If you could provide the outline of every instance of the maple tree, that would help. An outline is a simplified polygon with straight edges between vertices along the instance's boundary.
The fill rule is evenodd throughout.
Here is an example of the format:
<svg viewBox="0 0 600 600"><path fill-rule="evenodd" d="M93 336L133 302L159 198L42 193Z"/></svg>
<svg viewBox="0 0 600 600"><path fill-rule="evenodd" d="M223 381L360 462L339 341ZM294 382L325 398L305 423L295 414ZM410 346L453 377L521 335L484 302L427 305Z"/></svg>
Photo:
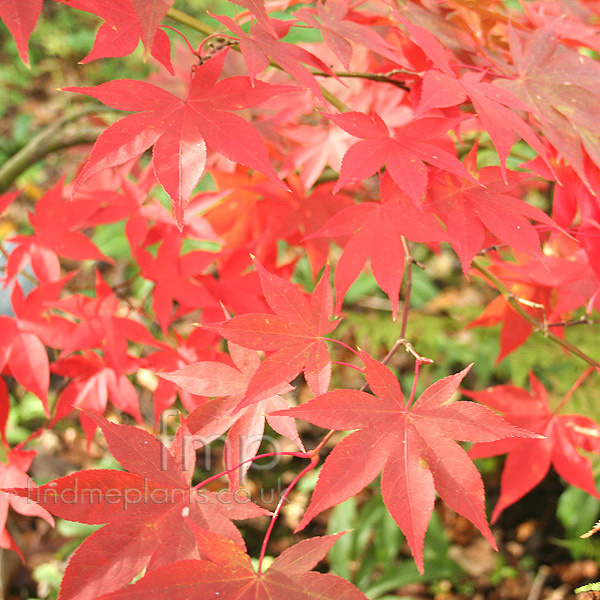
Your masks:
<svg viewBox="0 0 600 600"><path fill-rule="evenodd" d="M93 47L80 63L130 55L142 42L144 58L158 69L147 81L120 77L91 86L70 84L58 92L87 107L69 120L107 126L81 154L79 169L51 183L5 246L4 282L13 313L0 315L0 430L4 459L0 464L0 547L22 552L5 527L9 509L53 523L53 516L100 527L71 556L61 585L60 600L217 597L235 599L362 599L365 591L335 574L312 571L345 532L301 539L267 563L271 535L285 504L309 472L319 469L314 490L295 531L322 526L315 517L369 488L379 475L382 501L403 534L420 574L425 569L424 544L437 497L469 521L496 547L486 513L484 484L473 459L506 454L499 497L490 522L540 483L551 467L568 483L600 499L588 454L600 454L600 427L590 415L561 412L584 379L597 377L600 359L570 339L571 325L594 324L600 296L600 130L599 1L535 0L518 9L501 0L463 1L232 0L214 14L188 15L185 0L55 0L54 11L84 11L100 18ZM536 330L565 351L564 360L582 372L554 410L547 390L552 382L540 360L530 378L530 393L508 381L476 392L477 366L445 362L433 381L429 369L451 357L421 355L419 336L411 337L415 268L425 268L438 256L449 256L455 276L492 299L468 329L500 325L498 364L517 351ZM120 469L84 469L36 486L29 476L37 438L47 429L78 420L90 447L101 433ZM341 334L366 271L383 296L397 340L382 357L375 343ZM306 464L290 479L271 511L246 495L250 467L261 458L285 458ZM0 13L26 65L42 0L0 0ZM43 135L23 147L19 160L0 167L0 210L10 212L28 194L14 187L22 170L43 156ZM18 443L10 441L10 417L22 389L40 399L46 421ZM271 517L254 566L235 520ZM197 452L224 435L223 470L196 464ZM125 251L114 257L98 232L117 225ZM157 438L168 414L178 417L170 445ZM285 450L260 451L272 431L285 439ZM357 370L360 384L344 383L341 374ZM109 275L121 268L119 283Z"/></svg>

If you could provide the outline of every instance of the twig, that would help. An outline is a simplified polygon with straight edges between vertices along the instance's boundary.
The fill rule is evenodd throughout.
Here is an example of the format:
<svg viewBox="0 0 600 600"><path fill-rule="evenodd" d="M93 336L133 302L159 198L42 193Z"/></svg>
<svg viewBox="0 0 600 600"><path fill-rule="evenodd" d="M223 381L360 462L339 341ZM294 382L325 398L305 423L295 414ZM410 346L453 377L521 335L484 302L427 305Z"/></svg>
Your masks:
<svg viewBox="0 0 600 600"><path fill-rule="evenodd" d="M539 600L542 594L544 585L547 578L550 573L550 568L546 565L541 565L536 575L529 593L526 600Z"/></svg>
<svg viewBox="0 0 600 600"><path fill-rule="evenodd" d="M589 319L587 316L583 315L578 319L570 321L566 321L551 323L549 323L545 326L550 327L567 327L580 325L585 324L591 325L594 324L599 324L600 320Z"/></svg>
<svg viewBox="0 0 600 600"><path fill-rule="evenodd" d="M291 482L282 495L274 512L263 540L259 557L258 572L259 576L262 572L263 559L265 555L268 542L276 521L287 497L301 478L307 473L315 468L319 461L319 457L314 454L308 466L303 469Z"/></svg>
<svg viewBox="0 0 600 600"><path fill-rule="evenodd" d="M593 367L600 368L600 363L589 356L580 349L569 342L548 331L548 326L542 323L530 314L523 308L522 303L510 290L507 286L476 258L472 262L472 266L482 273L498 290L514 310L524 319L530 324L535 331L543 333L546 338L562 347Z"/></svg>
<svg viewBox="0 0 600 600"><path fill-rule="evenodd" d="M401 239L405 254L405 261L406 277L404 283L404 302L401 320L400 338L404 339L406 334L408 319L408 315L410 307L410 301L412 289L412 262L413 258L406 238L402 235Z"/></svg>
<svg viewBox="0 0 600 600"><path fill-rule="evenodd" d="M399 339L396 343L401 345L405 347L406 352L410 353L414 357L417 362L431 364L434 362L432 359L422 356L416 352L415 348L408 341L404 339Z"/></svg>
<svg viewBox="0 0 600 600"><path fill-rule="evenodd" d="M384 74L361 72L332 71L334 75L340 78L349 78L364 79L372 81L388 83L397 87L405 91L410 91L411 87L407 85L404 81L394 80L390 74ZM332 75L326 72L318 70L311 70L311 73L316 76L327 77L331 77Z"/></svg>

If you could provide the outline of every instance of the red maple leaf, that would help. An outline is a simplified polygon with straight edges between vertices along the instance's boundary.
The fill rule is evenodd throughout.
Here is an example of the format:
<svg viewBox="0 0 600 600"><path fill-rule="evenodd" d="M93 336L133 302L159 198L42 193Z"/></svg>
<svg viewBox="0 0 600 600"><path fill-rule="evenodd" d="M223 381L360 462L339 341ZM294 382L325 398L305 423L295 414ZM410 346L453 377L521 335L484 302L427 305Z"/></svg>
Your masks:
<svg viewBox="0 0 600 600"><path fill-rule="evenodd" d="M212 324L202 324L205 328L218 333L230 341L249 349L271 352L256 371L249 383L239 409L263 398L292 380L302 371L311 390L316 394L322 393L328 389L331 373L331 361L326 343L322 338L337 327L337 321L330 322L333 312L333 301L329 279L329 268L326 268L309 301L303 292L294 284L265 270L259 262L255 261L265 298L275 314L244 314L224 322Z"/></svg>
<svg viewBox="0 0 600 600"><path fill-rule="evenodd" d="M326 115L336 124L350 134L364 139L350 147L343 157L340 176L334 188L334 193L352 181L365 179L379 171L384 165L394 181L404 192L416 202L420 202L428 184L428 170L425 163L431 164L462 177L473 179L460 160L443 148L440 142L445 133L454 126L453 120L438 118L425 118L411 121L397 128L391 133L386 124L376 112L371 116L358 112L350 111L338 115L334 114Z"/></svg>
<svg viewBox="0 0 600 600"><path fill-rule="evenodd" d="M159 31L158 27L175 0L130 0L140 23L141 33L141 38L146 48L151 48L155 39Z"/></svg>
<svg viewBox="0 0 600 600"><path fill-rule="evenodd" d="M355 22L347 18L349 14L349 0L329 0L325 2L319 0L315 9L302 8L293 14L300 18L311 27L320 30L324 41L340 60L347 71L351 71L350 60L352 56L352 42L366 47L378 54L387 58L395 63L399 62L400 57L394 53L391 46L372 28L359 22ZM320 19L315 18L315 13Z"/></svg>
<svg viewBox="0 0 600 600"><path fill-rule="evenodd" d="M0 492L0 548L12 549L24 560L23 556L19 548L5 527L7 519L9 506L17 512L24 515L41 517L53 526L55 522L49 512L37 504L18 497L10 496L4 492ZM18 449L14 449L9 452L5 461L0 462L0 488L25 487L30 490L35 489L35 485L25 472L29 469L36 452L34 451L25 451Z"/></svg>
<svg viewBox="0 0 600 600"><path fill-rule="evenodd" d="M591 461L578 452L577 448L590 452L600 453L600 425L590 419L578 414L558 414L550 409L546 388L530 373L530 392L512 385L499 385L479 392L463 391L464 394L501 413L508 422L540 434L544 438L523 440L510 439L475 444L469 451L470 457L475 459L507 453L501 480L501 493L492 515L492 523L496 520L502 511L533 489L546 475L551 465L569 483L600 499L595 485Z"/></svg>
<svg viewBox="0 0 600 600"><path fill-rule="evenodd" d="M144 568L151 570L180 560L200 558L191 524L227 537L244 548L244 543L239 532L229 519L243 519L269 513L250 502L235 501L225 492L215 493L189 488L195 464L195 452L187 446L189 432L182 428L169 450L149 432L136 427L114 424L88 411L87 416L101 428L112 454L128 472L102 469L81 471L55 480L37 488L28 487L6 490L31 503L36 502L54 515L79 522L106 525L89 536L72 556L66 569L61 591L61 600L95 600L101 595L120 588L128 583Z"/></svg>
<svg viewBox="0 0 600 600"><path fill-rule="evenodd" d="M270 64L270 58L274 61L288 74L319 97L322 98L320 87L316 79L304 64L325 72L331 76L335 76L330 68L322 61L311 53L297 45L281 42L280 39L287 35L294 22L293 20L285 21L268 18L267 22L271 28L265 26L265 21L257 21L251 28L249 33L245 32L237 22L226 16L210 14L233 32L239 39L240 49L247 65L249 77L254 85L256 76L265 70Z"/></svg>
<svg viewBox="0 0 600 600"><path fill-rule="evenodd" d="M273 35L277 35L272 23L274 19L269 18L266 8L264 0L233 0L234 3L245 8Z"/></svg>
<svg viewBox="0 0 600 600"><path fill-rule="evenodd" d="M180 253L183 237L179 232L173 231L163 238L155 258L144 248L138 248L135 254L142 276L155 282L152 298L152 304L155 315L162 330L165 335L173 317L173 302L177 301L180 305L194 309L219 306L217 300L202 286L194 282L193 277L203 272L215 259L215 253L198 251L187 253L181 257Z"/></svg>
<svg viewBox="0 0 600 600"><path fill-rule="evenodd" d="M248 239L246 247L250 246L257 258L266 255L276 261L278 240L284 239L288 244L304 246L315 281L320 271L326 264L329 252L329 241L309 235L318 230L342 209L352 205L352 198L346 194L331 195L332 182L317 185L310 193L304 188L301 178L292 172L285 177L291 193L282 190L269 182L257 183L253 188L258 201L247 209L251 218L253 210L262 221L258 227L266 231L260 233L255 229L254 235ZM229 196L236 199L242 196L245 190L236 191ZM238 224L234 222L234 227L239 228ZM259 255L255 250L261 251Z"/></svg>
<svg viewBox="0 0 600 600"><path fill-rule="evenodd" d="M166 345L158 351L148 355L142 359L142 366L154 372L169 372L183 368L188 364L202 360L209 361L226 356L217 350L218 342L218 335L200 328L195 328L185 340L178 333L174 332L176 344L175 348ZM161 413L173 405L178 393L182 403L186 410L191 412L208 400L205 396L197 397L180 388L174 383L162 378L156 378L156 386L153 390L154 420L155 426L159 423Z"/></svg>
<svg viewBox="0 0 600 600"><path fill-rule="evenodd" d="M484 167L477 172L478 184L462 178L458 178L448 173L439 173L428 190L427 202L430 211L436 214L446 226L449 240L461 260L463 271L467 273L473 258L486 244L487 231L497 239L518 251L537 257L541 257L541 248L538 234L528 219L542 223L556 229L554 221L539 209L516 197L518 186L525 176L521 173L510 171L507 176L499 167ZM476 145L464 161L475 172L477 152Z"/></svg>
<svg viewBox="0 0 600 600"><path fill-rule="evenodd" d="M362 351L361 355L366 367L366 379L375 396L356 390L337 390L318 396L302 406L275 413L300 418L319 426L339 430L358 430L342 440L325 460L310 504L298 528L302 529L318 514L356 494L367 485L382 471L382 495L387 508L406 537L420 572L423 573L423 541L435 501L435 490L451 508L471 521L495 548L495 541L486 521L483 484L479 473L461 446L454 441L490 441L510 437L535 437L535 435L506 422L489 409L470 402L447 403L470 368L440 380L429 386L412 406L405 401L398 380L387 367Z"/></svg>
<svg viewBox="0 0 600 600"><path fill-rule="evenodd" d="M6 436L6 427L10 410L10 398L6 384L3 378L0 378L0 437L7 448L8 446L8 442Z"/></svg>
<svg viewBox="0 0 600 600"><path fill-rule="evenodd" d="M206 61L196 70L192 78L187 98L183 100L156 86L140 81L126 79L108 82L92 88L72 87L63 89L88 95L119 110L138 111L113 124L100 135L76 180L75 187L97 172L123 163L138 156L153 145L153 164L157 179L171 198L178 227L183 225L183 209L205 169L207 145L229 159L263 172L278 185L285 187L271 165L266 146L257 131L242 118L229 112L255 106L277 94L295 90L293 87L268 84L260 81L251 82L248 77L231 77L218 81L227 52L226 50Z"/></svg>
<svg viewBox="0 0 600 600"><path fill-rule="evenodd" d="M102 254L86 235L79 230L86 226L86 222L99 208L102 199L98 196L93 199L76 198L71 201L64 199L63 188L63 178L40 198L35 205L35 213L29 213L29 220L35 231L34 235L20 235L12 237L9 241L16 244L7 261L6 270L6 281L10 282L15 277L31 262L35 274L42 283L56 281L60 275L60 266L57 255L74 260L95 260L113 263L111 259Z"/></svg>
<svg viewBox="0 0 600 600"><path fill-rule="evenodd" d="M72 379L59 395L50 427L77 408L103 415L106 409L109 396L114 405L133 417L141 424L142 420L140 412L137 391L125 374L136 372L139 368L139 359L126 355L126 364L121 364L118 372L106 365L104 359L95 352L87 349L84 353L57 360L52 363L51 370L54 374ZM96 424L81 412L80 417L82 428L87 438L90 443L96 430Z"/></svg>
<svg viewBox="0 0 600 600"><path fill-rule="evenodd" d="M13 36L20 56L24 63L29 67L28 47L30 35L34 29L42 10L42 0L0 0L0 17L7 27Z"/></svg>
<svg viewBox="0 0 600 600"><path fill-rule="evenodd" d="M94 60L107 57L120 57L128 55L136 49L141 38L146 50L157 60L173 75L174 71L170 58L170 41L166 33L157 27L175 0L121 0L117 3L110 0L55 0L73 8L98 15L106 22L101 25L96 36L93 49L80 63L85 64Z"/></svg>
<svg viewBox="0 0 600 600"><path fill-rule="evenodd" d="M341 534L310 538L284 550L264 573L257 574L248 555L229 540L196 527L195 531L199 546L209 561L182 561L153 571L124 590L103 596L98 600L144 600L150 593L155 600L187 600L191 598L222 598L226 600L240 600L244 599L265 600L366 600L366 596L345 579L335 575L310 571L325 555Z"/></svg>
<svg viewBox="0 0 600 600"><path fill-rule="evenodd" d="M508 80L498 80L498 85L516 95L532 108L543 134L570 164L595 195L595 188L587 176L584 161L586 153L596 165L600 168L600 111L597 100L599 89L600 67L596 61L574 49L559 44L556 33L557 22L553 20L550 24L540 28L528 36L524 47L514 27L509 29L510 46L516 69L516 76Z"/></svg>
<svg viewBox="0 0 600 600"><path fill-rule="evenodd" d="M320 229L307 237L308 240L324 236L335 238L342 236L349 236L335 270L336 312L340 312L345 294L362 269L367 259L370 259L371 269L378 284L389 297L392 304L392 314L395 319L398 308L399 294L405 267L405 253L402 241L402 235L413 241L424 242L441 241L447 239L446 235L435 216L426 210L419 210L412 201L396 187L386 173L381 182L381 202L366 202L348 207L338 212Z"/></svg>
<svg viewBox="0 0 600 600"><path fill-rule="evenodd" d="M317 127L294 123L284 130L285 138L293 143L285 162L299 172L299 177L305 189L309 190L319 178L328 164L338 173L341 169L341 159L353 141L350 135L328 120Z"/></svg>
<svg viewBox="0 0 600 600"><path fill-rule="evenodd" d="M27 389L41 399L47 415L48 413L49 362L45 344L54 347L61 347L73 332L72 324L60 317L43 317L46 305L56 302L64 284L71 276L58 281L37 286L26 298L18 281L15 282L11 296L11 304L16 316L12 318L4 315L0 315L0 333L2 337L0 348L0 368L5 370Z"/></svg>
<svg viewBox="0 0 600 600"><path fill-rule="evenodd" d="M279 391L270 393L266 397L252 400L252 404L238 411L236 407L244 402L249 384L261 364L258 353L230 343L228 348L235 367L221 362L207 361L193 363L171 373L160 373L160 377L172 381L191 394L219 398L201 405L186 418L186 425L192 434L204 438L205 443L209 443L229 430L224 450L225 465L228 470L238 465L242 466L229 474L231 489L237 489L251 464L240 465L256 455L262 440L265 423L265 414L287 408L287 403L279 394L293 389L284 383ZM270 425L275 431L292 440L303 450L304 449L292 417L266 417Z"/></svg>
<svg viewBox="0 0 600 600"><path fill-rule="evenodd" d="M470 99L484 129L489 135L498 153L503 173L505 172L505 163L515 141L515 135L524 140L546 160L547 151L530 126L515 111L525 111L529 112L533 109L512 92L484 80L485 73L467 72L458 78L451 65L444 47L432 33L400 17L401 21L406 27L416 42L438 69L427 70L423 77L421 95L416 115L421 115L435 108L444 108L458 105Z"/></svg>
<svg viewBox="0 0 600 600"><path fill-rule="evenodd" d="M79 319L70 332L68 339L63 340L61 358L74 352L91 348L103 349L105 361L108 367L122 374L128 362L127 356L128 340L151 346L161 345L153 337L141 321L123 316L122 304L98 271L96 277L96 297L90 297L83 294L74 294L51 303L53 307L71 314Z"/></svg>

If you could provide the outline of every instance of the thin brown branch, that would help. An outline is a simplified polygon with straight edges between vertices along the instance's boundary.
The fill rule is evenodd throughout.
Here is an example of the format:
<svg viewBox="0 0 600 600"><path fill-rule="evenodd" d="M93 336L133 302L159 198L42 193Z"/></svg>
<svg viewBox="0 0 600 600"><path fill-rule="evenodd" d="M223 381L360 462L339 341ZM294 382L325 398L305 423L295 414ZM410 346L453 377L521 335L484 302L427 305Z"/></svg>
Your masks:
<svg viewBox="0 0 600 600"><path fill-rule="evenodd" d="M393 79L393 75L389 74L382 74L362 72L333 71L334 75L340 78L349 78L370 80L371 81L388 83L406 91L410 91L411 87L407 85L404 81ZM327 77L332 77L331 74L323 71L315 70L311 70L311 73L316 76Z"/></svg>
<svg viewBox="0 0 600 600"><path fill-rule="evenodd" d="M405 263L406 275L404 283L404 303L402 311L401 321L400 338L405 339L408 321L408 315L410 307L410 301L412 289L412 270L413 258L406 238L402 235L401 239L405 255Z"/></svg>
<svg viewBox="0 0 600 600"><path fill-rule="evenodd" d="M552 323L548 323L547 326L548 328L553 327L568 327L587 324L588 325L599 324L600 320L591 319L584 315L582 315L579 319L575 319L570 321L565 321Z"/></svg>

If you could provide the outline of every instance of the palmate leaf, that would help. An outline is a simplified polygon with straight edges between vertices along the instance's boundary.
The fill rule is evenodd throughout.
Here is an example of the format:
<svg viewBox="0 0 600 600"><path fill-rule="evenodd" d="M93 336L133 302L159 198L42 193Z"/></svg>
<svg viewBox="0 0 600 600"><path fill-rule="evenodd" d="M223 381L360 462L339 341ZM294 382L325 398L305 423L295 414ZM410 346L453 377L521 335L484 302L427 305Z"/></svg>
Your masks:
<svg viewBox="0 0 600 600"><path fill-rule="evenodd" d="M595 191L595 182L590 180L585 167L585 154L600 168L600 108L598 104L598 96L600 92L600 66L598 62L580 53L575 49L559 45L556 32L556 23L552 23L533 32L523 44L514 28L509 29L510 46L518 76L509 80L498 80L498 85L516 95L524 102L533 108L543 134L569 163L590 189Z"/></svg>
<svg viewBox="0 0 600 600"><path fill-rule="evenodd" d="M274 314L245 314L220 323L204 324L204 328L218 333L229 341L249 349L271 352L255 372L238 407L242 408L280 391L282 385L291 382L300 372L304 372L308 385L315 394L322 393L328 389L331 375L331 361L328 349L323 337L335 329L339 321L331 321L333 313L333 300L329 279L329 267L326 268L310 299L294 284L267 271L259 262L255 261L265 298Z"/></svg>
<svg viewBox="0 0 600 600"><path fill-rule="evenodd" d="M174 72L170 57L171 47L170 41L166 33L158 27L174 0L120 0L116 2L109 0L55 0L70 7L97 15L105 21L98 30L92 51L80 62L84 64L100 58L126 56L133 52L137 47L141 38L145 48L157 60L173 75Z"/></svg>
<svg viewBox="0 0 600 600"><path fill-rule="evenodd" d="M506 420L516 426L526 428L538 434L538 439L520 440L516 439L474 444L468 454L473 458L480 458L508 453L502 475L500 496L492 515L492 522L496 520L502 511L528 493L544 478L551 466L569 483L598 498L600 494L596 488L590 460L578 452L578 448L589 452L600 453L600 425L588 418L578 414L556 414L551 411L546 390L542 384L534 375L530 374L530 392L512 385L495 386L479 392L463 392L468 396L503 414Z"/></svg>
<svg viewBox="0 0 600 600"><path fill-rule="evenodd" d="M387 367L362 351L361 356L365 364L367 381L374 395L355 390L337 390L318 396L302 406L275 413L300 418L319 426L339 430L356 430L335 447L324 463L310 504L298 528L302 529L319 513L355 495L382 471L382 495L387 508L406 537L419 571L423 573L423 541L433 508L436 491L451 508L471 521L495 548L495 541L486 521L483 484L480 475L464 450L455 441L491 441L511 437L534 438L538 436L506 422L489 409L471 402L457 402L446 404L470 368L440 380L429 386L411 407L405 401L398 380Z"/></svg>
<svg viewBox="0 0 600 600"><path fill-rule="evenodd" d="M263 515L269 512L248 501L238 502L228 494L190 489L190 483L195 464L195 453L191 444L187 447L189 431L182 427L169 450L151 434L137 427L115 424L89 411L87 415L101 428L112 454L128 472L104 469L81 471L55 480L37 488L4 489L18 499L25 499L42 513L40 506L56 516L84 523L106 525L88 537L72 556L65 572L60 595L61 600L95 600L101 595L119 589L131 581L143 569L153 570L178 561L200 558L192 525L229 538L233 546L244 547L243 538L230 519L242 519Z"/></svg>
<svg viewBox="0 0 600 600"><path fill-rule="evenodd" d="M344 298L348 290L363 268L366 261L370 260L371 269L378 284L389 297L392 305L392 315L395 320L397 313L400 290L405 268L405 254L402 236L412 241L425 242L443 241L447 239L446 233L432 212L428 212L428 206L419 207L393 183L389 175L385 173L381 179L380 189L381 201L356 204L340 210L321 228L307 237L307 240L322 237L337 238L341 236L349 236L337 265L334 279L336 294L336 313L341 310Z"/></svg>
<svg viewBox="0 0 600 600"><path fill-rule="evenodd" d="M515 249L535 257L542 257L539 234L529 220L534 220L551 228L556 228L555 222L542 211L517 197L518 186L524 177L521 173L510 171L503 173L499 167L490 166L481 169L477 172L478 184L448 173L438 174L428 191L427 200L428 209L439 217L446 226L449 240L459 257L465 274L470 267L473 257L486 245L486 235L492 234L495 238ZM475 169L477 150L476 145L464 161Z"/></svg>
<svg viewBox="0 0 600 600"><path fill-rule="evenodd" d="M192 363L176 371L168 373L160 373L161 377L175 383L191 394L218 398L201 405L186 418L186 424L191 434L210 442L229 430L224 450L225 465L228 470L239 464L239 468L228 474L232 491L238 488L251 464L241 465L255 456L262 440L265 423L265 414L287 407L287 403L279 394L289 391L294 388L285 383L277 390L241 409L237 409L238 405L244 401L249 383L262 363L257 352L249 350L230 342L229 351L235 367L220 362L206 361ZM289 417L268 417L269 423L274 430L293 441L304 451L293 419Z"/></svg>
<svg viewBox="0 0 600 600"><path fill-rule="evenodd" d="M242 118L230 112L254 106L278 94L295 90L293 87L268 84L260 81L251 82L248 77L231 77L218 81L227 52L226 50L206 62L195 71L185 101L150 83L126 79L108 82L92 88L70 87L64 90L86 94L118 110L138 111L113 124L100 135L75 182L75 188L99 171L122 164L153 146L153 164L156 177L171 199L177 224L182 228L184 207L205 169L208 146L227 158L265 173L276 184L285 187L270 163L267 149L258 131Z"/></svg>
<svg viewBox="0 0 600 600"><path fill-rule="evenodd" d="M153 600L188 600L192 598L216 598L226 600L366 600L366 596L346 580L338 576L310 571L343 533L307 539L287 549L277 557L266 572L256 574L248 555L229 540L197 527L192 524L201 553L209 559L205 561L191 560L182 561L154 570L135 583L120 591L102 596L99 600L145 600L150 593Z"/></svg>

